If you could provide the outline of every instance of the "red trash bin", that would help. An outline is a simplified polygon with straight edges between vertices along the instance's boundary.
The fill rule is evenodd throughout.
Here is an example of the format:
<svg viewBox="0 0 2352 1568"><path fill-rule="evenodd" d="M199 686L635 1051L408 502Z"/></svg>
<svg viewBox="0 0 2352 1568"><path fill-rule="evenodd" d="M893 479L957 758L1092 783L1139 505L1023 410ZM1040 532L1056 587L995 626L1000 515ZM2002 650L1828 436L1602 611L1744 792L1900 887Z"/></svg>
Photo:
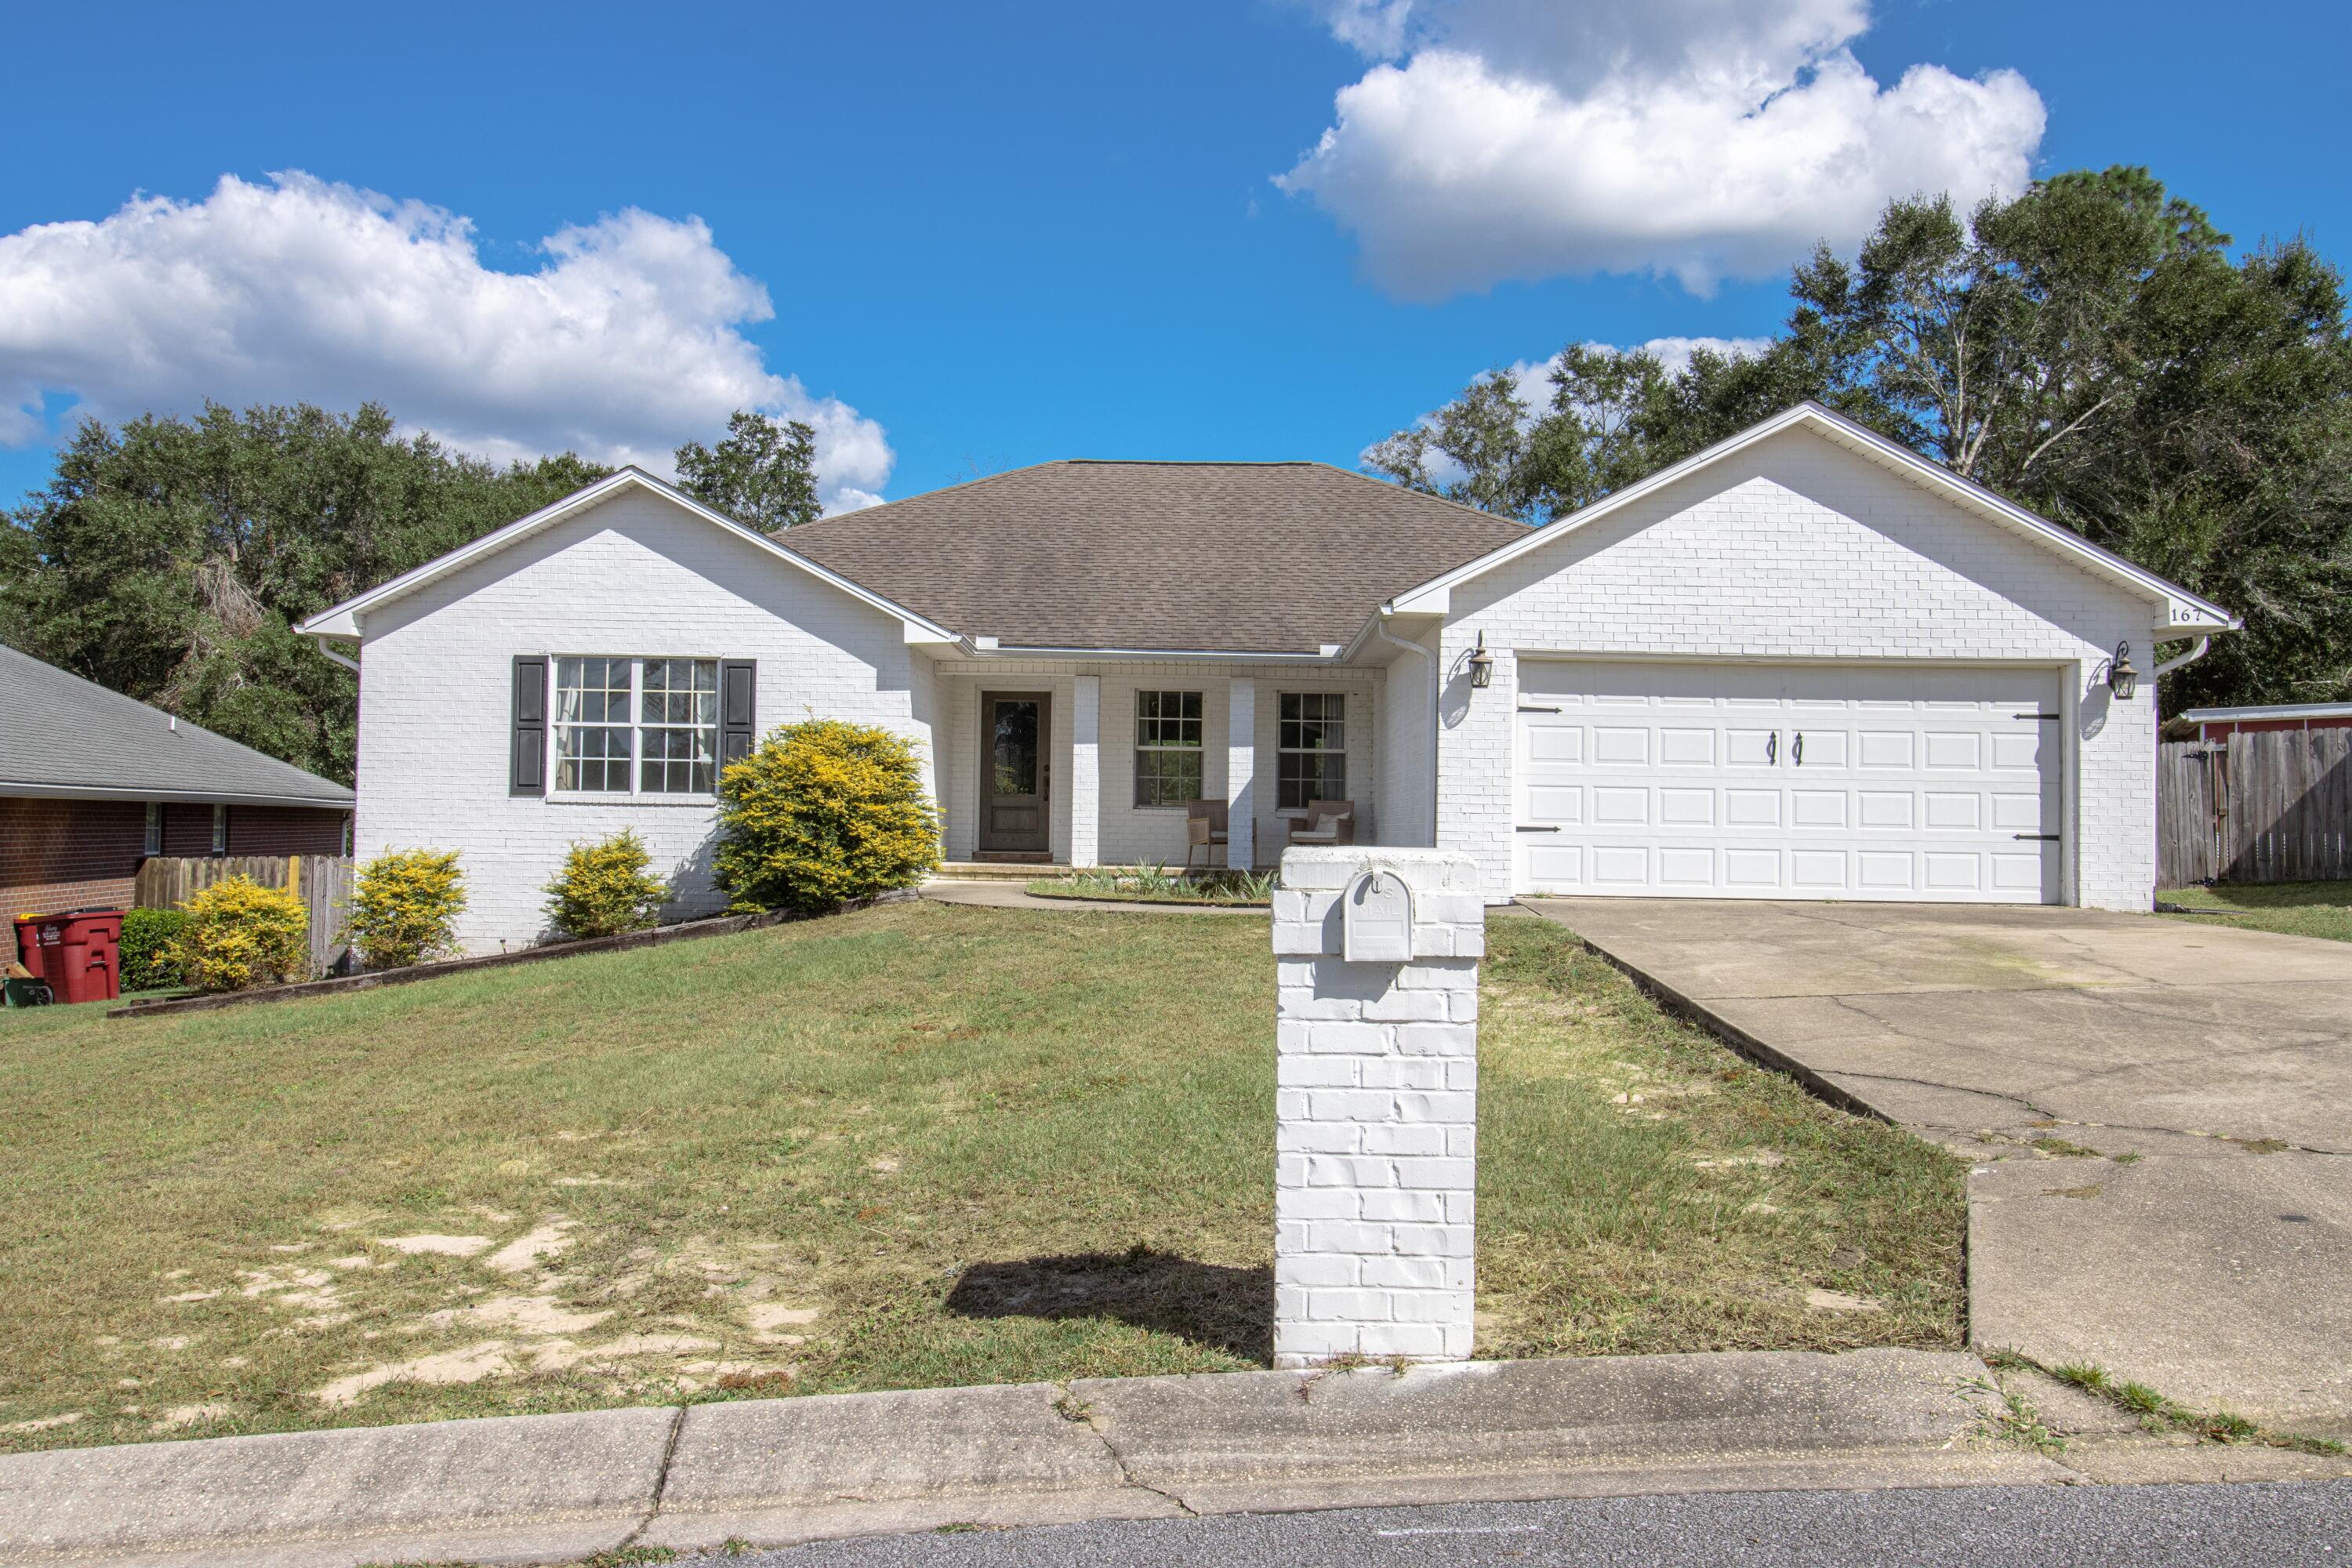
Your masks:
<svg viewBox="0 0 2352 1568"><path fill-rule="evenodd" d="M43 978L43 958L38 928L46 917L26 913L16 918L14 922L18 958L18 962L35 980Z"/></svg>
<svg viewBox="0 0 2352 1568"><path fill-rule="evenodd" d="M120 945L123 915L117 910L84 910L43 918L36 923L44 958L38 976L53 989L59 1002L72 1004L119 999L120 992Z"/></svg>

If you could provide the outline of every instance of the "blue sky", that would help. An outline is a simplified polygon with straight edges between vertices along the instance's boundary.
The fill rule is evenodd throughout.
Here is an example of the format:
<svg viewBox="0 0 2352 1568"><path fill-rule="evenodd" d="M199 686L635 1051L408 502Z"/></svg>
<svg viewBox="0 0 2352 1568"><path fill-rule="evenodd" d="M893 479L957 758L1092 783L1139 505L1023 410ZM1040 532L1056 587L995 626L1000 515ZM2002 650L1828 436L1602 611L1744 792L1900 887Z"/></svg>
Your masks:
<svg viewBox="0 0 2352 1568"><path fill-rule="evenodd" d="M735 399L821 416L838 505L1059 456L1318 458L1343 463L1490 365L1540 359L1569 341L1758 335L1780 321L1786 266L1808 237L1877 201L1870 181L1984 180L2142 162L2243 241L2299 230L2342 256L2352 199L2336 164L2347 130L2336 76L2352 27L2329 5L2242 4L2216 28L2208 5L1971 1L1738 0L1760 30L1738 58L1795 89L1781 112L1842 113L1818 80L1849 51L1865 77L1855 114L1890 115L1912 67L1952 72L1950 121L1857 121L1872 151L1860 175L1759 194L1723 175L1776 136L1833 132L1722 114L1693 95L1725 45L1725 0L1597 0L1567 24L1541 0L1202 0L1177 5L1090 4L643 6L215 6L125 19L99 7L16 7L5 26L14 73L0 237L0 499L41 483L59 418L80 399L110 416L217 395L390 403L395 414L501 456L567 443L638 458L718 430ZM1516 173L1430 173L1420 152L1510 135L1478 117L1538 102ZM492 275L534 279L563 260L543 246L569 226L591 231L554 285L519 295ZM1591 111L1634 101L1632 142L1590 146ZM1343 130L1324 165L1277 186L1335 124ZM137 192L167 203L134 231L116 216ZM360 191L438 211L373 218Z"/></svg>

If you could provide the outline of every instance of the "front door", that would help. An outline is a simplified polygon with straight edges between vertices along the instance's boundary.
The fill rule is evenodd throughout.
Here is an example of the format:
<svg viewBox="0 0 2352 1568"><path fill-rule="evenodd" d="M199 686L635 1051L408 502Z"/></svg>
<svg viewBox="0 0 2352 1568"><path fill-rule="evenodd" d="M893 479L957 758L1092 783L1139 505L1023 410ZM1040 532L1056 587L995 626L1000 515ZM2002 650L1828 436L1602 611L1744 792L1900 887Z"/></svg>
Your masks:
<svg viewBox="0 0 2352 1568"><path fill-rule="evenodd" d="M983 852L1045 855L1050 852L1049 697L1044 693L988 693L982 695L982 713L981 773L982 790L977 846Z"/></svg>

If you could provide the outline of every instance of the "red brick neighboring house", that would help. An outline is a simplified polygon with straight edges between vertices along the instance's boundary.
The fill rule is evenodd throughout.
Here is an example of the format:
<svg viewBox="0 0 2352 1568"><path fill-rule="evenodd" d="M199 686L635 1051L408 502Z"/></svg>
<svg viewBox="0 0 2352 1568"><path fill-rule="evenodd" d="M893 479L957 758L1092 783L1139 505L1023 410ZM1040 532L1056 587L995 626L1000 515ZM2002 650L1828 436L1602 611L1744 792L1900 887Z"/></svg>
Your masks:
<svg viewBox="0 0 2352 1568"><path fill-rule="evenodd" d="M337 854L345 852L354 795L351 790L0 645L0 964L15 961L14 916L83 907L128 907L138 866L148 856Z"/></svg>

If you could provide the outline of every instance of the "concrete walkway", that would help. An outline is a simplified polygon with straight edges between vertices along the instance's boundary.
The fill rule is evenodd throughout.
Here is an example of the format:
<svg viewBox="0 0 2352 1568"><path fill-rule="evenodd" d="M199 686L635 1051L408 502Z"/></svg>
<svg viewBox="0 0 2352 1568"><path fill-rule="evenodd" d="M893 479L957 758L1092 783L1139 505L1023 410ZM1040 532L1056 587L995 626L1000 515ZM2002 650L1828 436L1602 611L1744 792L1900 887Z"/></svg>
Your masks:
<svg viewBox="0 0 2352 1568"><path fill-rule="evenodd" d="M1714 1029L1970 1158L1970 1330L1978 1345L2019 1349L2044 1363L2091 1361L2183 1400L2278 1419L2332 1422L2352 1414L2352 944L2235 930L2179 920L2062 909L1640 900L1528 900Z"/></svg>
<svg viewBox="0 0 2352 1568"><path fill-rule="evenodd" d="M1011 1525L1358 1506L1702 1491L2315 1478L2347 1473L2352 1463L2257 1447L2191 1447L2151 1440L2105 1405L2044 1406L2044 1416L2075 1434L2064 1454L2052 1458L1998 1436L2000 1406L1984 1363L1963 1353L1876 1350L1832 1355L1789 1352L1504 1363L1325 1373L1251 1373L800 1398L68 1450L0 1458L0 1564L335 1568L373 1562L572 1560L628 1543L697 1550L737 1539L762 1545L970 1523Z"/></svg>

